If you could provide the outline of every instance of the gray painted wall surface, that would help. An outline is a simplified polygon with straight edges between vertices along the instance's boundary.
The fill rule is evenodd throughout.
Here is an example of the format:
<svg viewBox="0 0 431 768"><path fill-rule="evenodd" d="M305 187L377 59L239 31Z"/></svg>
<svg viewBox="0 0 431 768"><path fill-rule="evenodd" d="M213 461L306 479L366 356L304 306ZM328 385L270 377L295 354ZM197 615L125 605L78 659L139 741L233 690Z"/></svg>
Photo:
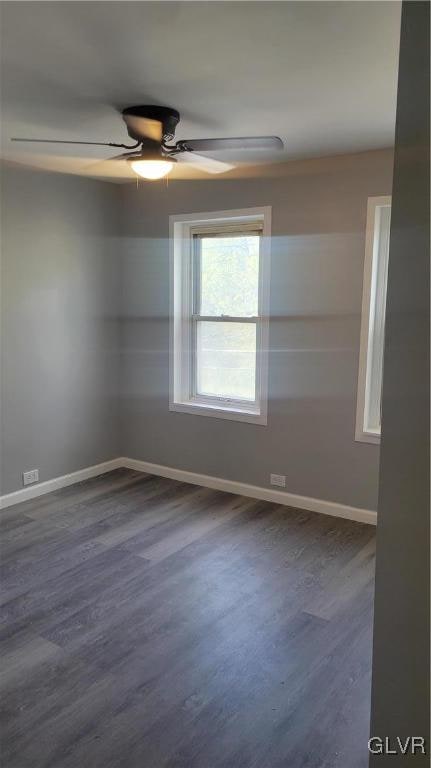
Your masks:
<svg viewBox="0 0 431 768"><path fill-rule="evenodd" d="M122 454L139 459L268 487L270 472L285 474L291 492L371 509L377 506L379 447L354 441L355 417L367 197L391 193L393 156L389 150L341 157L291 163L288 177L241 180L175 181L121 187L123 206L123 286L121 322L122 370L121 382ZM262 205L272 205L272 250L269 393L268 427L169 412L169 285L168 214L221 210Z"/></svg>
<svg viewBox="0 0 431 768"><path fill-rule="evenodd" d="M430 765L429 713L430 673L429 663L430 617L430 498L429 399L430 347L429 324L430 278L429 95L429 2L404 2L402 18L391 239L389 263L383 394L383 431L379 499L379 519L377 535L377 551L371 734L391 737L394 747L395 737L418 736L428 737L428 755L375 756L369 764L377 767L384 763L397 767Z"/></svg>
<svg viewBox="0 0 431 768"><path fill-rule="evenodd" d="M42 481L112 458L119 454L118 429L118 255L117 251L118 189L113 185L61 175L2 168L2 327L1 360L2 383L1 424L2 452L1 493L7 493L22 488L21 471L38 468Z"/></svg>
<svg viewBox="0 0 431 768"><path fill-rule="evenodd" d="M392 152L374 152L357 155L291 163L288 177L226 181L218 180L181 182L118 186L63 176L7 168L3 175L3 202L2 479L3 494L21 488L21 471L39 467L42 481L121 454L267 487L270 472L285 474L290 492L376 509L379 447L354 442L354 434L366 205L368 195L388 194L391 190ZM168 216L172 213L227 209L259 205L273 205L269 401L268 427L169 412L169 289ZM118 239L117 216L122 202L122 238Z"/></svg>

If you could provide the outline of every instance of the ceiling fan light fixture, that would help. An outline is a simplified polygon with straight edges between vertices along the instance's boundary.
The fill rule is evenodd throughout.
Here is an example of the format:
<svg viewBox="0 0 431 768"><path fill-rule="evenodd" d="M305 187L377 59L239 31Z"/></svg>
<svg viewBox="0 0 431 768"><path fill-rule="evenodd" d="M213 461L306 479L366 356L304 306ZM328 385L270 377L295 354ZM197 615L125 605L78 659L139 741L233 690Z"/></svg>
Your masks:
<svg viewBox="0 0 431 768"><path fill-rule="evenodd" d="M163 178L172 170L174 164L171 159L153 159L139 158L140 157L129 160L129 161L134 172L141 177L150 180L155 180Z"/></svg>

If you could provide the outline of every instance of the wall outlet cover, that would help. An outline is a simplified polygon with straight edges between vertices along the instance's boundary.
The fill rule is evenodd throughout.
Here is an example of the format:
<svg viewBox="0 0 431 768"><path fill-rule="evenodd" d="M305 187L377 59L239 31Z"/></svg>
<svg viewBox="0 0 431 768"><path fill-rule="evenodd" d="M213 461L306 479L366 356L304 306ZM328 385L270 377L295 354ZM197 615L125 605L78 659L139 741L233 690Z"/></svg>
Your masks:
<svg viewBox="0 0 431 768"><path fill-rule="evenodd" d="M33 470L27 471L22 473L23 480L23 484L24 486L35 483L39 481L39 472L38 468Z"/></svg>
<svg viewBox="0 0 431 768"><path fill-rule="evenodd" d="M270 474L270 484L273 485L281 487L285 487L286 485L286 476L282 475L274 474Z"/></svg>

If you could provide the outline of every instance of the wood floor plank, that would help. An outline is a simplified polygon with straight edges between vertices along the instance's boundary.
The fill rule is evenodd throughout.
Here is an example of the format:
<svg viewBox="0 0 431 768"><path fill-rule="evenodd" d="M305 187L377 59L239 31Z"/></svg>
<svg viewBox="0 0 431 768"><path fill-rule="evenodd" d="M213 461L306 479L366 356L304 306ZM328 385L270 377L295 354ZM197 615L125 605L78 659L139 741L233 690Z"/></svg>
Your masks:
<svg viewBox="0 0 431 768"><path fill-rule="evenodd" d="M217 501L207 504L204 508L205 514L190 520L172 533L167 535L161 540L148 546L144 545L141 550L135 553L146 558L152 563L157 563L183 549L208 534L221 525L225 525L238 515L241 508L241 503L236 496L231 499L225 501L221 509L217 508Z"/></svg>
<svg viewBox="0 0 431 768"><path fill-rule="evenodd" d="M13 507L2 510L0 516L0 533L2 537L7 532L28 524L32 522L32 518L24 514L19 512Z"/></svg>
<svg viewBox="0 0 431 768"><path fill-rule="evenodd" d="M107 494L114 494L123 487L129 487L137 482L141 483L146 481L150 476L124 469L120 469L64 488L20 503L13 507L14 511L31 516L34 519L39 519L67 511L71 506L75 506L83 502L103 497Z"/></svg>
<svg viewBox="0 0 431 768"><path fill-rule="evenodd" d="M132 544L130 551L136 552L141 539L147 543L151 535L147 532L157 529L162 538L168 524L170 529L182 519L184 515L188 515L205 505L205 501L213 492L194 486L183 484L183 487L175 488L169 488L163 493L144 498L139 498L130 502L128 514L115 514L108 519L106 530L97 537L97 541L106 546L116 546L130 540Z"/></svg>
<svg viewBox="0 0 431 768"><path fill-rule="evenodd" d="M7 510L3 523L1 631L5 664L0 712L3 765L8 768L208 768L366 768L369 715L375 531L368 526L124 470L119 470Z"/></svg>

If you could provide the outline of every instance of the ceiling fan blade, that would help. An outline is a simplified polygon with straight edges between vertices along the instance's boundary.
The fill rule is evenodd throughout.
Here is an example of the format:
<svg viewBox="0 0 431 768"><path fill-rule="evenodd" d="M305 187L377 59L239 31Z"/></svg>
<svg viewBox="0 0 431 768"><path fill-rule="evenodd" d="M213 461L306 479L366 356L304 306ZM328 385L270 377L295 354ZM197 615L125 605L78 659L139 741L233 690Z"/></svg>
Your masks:
<svg viewBox="0 0 431 768"><path fill-rule="evenodd" d="M136 156L137 157L141 157L142 155L142 151L140 150L138 151L137 151L125 153L108 158L109 163L111 161L125 160L132 157Z"/></svg>
<svg viewBox="0 0 431 768"><path fill-rule="evenodd" d="M265 136L263 137L242 137L220 138L206 139L182 140L177 144L187 149L195 150L199 152L231 150L253 150L282 149L284 145L281 139L275 136Z"/></svg>
<svg viewBox="0 0 431 768"><path fill-rule="evenodd" d="M87 145L104 146L118 147L127 148L131 149L139 146L140 142L137 142L137 144L130 146L127 145L109 142L78 141L72 140L63 140L43 139L23 138L11 138L10 140L14 142L48 143L65 144Z"/></svg>
<svg viewBox="0 0 431 768"><path fill-rule="evenodd" d="M195 165L208 173L215 174L224 173L234 168L234 165L216 160L215 159L198 154L194 152L186 152L176 155L178 160L193 165Z"/></svg>

